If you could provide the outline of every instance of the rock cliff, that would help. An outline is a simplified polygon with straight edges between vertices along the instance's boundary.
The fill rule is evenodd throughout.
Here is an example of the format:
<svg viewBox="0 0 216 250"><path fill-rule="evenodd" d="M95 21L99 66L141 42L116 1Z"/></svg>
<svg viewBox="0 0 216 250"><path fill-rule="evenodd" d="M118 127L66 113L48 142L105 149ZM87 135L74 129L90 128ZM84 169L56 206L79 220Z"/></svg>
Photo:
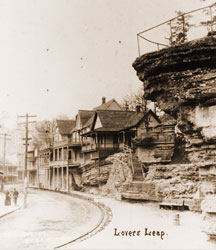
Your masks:
<svg viewBox="0 0 216 250"><path fill-rule="evenodd" d="M215 146L216 136L216 50L216 36L208 36L201 39L188 42L180 46L171 47L143 55L136 59L133 66L136 71L139 78L144 84L145 98L156 102L161 109L172 116L177 120L177 126L183 135L185 142L185 147L188 154L189 162L194 162L207 161L211 162L216 160L216 150Z"/></svg>

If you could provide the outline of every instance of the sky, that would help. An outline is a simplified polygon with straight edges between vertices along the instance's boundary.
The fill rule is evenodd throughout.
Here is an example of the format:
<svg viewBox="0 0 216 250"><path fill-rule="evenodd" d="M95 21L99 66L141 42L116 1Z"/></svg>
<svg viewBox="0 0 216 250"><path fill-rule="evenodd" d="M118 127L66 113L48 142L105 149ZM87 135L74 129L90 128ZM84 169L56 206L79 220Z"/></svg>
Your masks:
<svg viewBox="0 0 216 250"><path fill-rule="evenodd" d="M52 119L64 114L73 119L79 109L90 109L101 104L101 99L104 95L108 101L114 97L118 102L126 95L140 88L142 84L138 79L132 65L138 54L137 40L136 33L176 16L175 10L189 11L210 4L215 1L185 0L9 0L0 0L0 65L1 69L0 80L0 124L7 128L15 126L17 115L23 115L27 113L37 116L36 120Z"/></svg>

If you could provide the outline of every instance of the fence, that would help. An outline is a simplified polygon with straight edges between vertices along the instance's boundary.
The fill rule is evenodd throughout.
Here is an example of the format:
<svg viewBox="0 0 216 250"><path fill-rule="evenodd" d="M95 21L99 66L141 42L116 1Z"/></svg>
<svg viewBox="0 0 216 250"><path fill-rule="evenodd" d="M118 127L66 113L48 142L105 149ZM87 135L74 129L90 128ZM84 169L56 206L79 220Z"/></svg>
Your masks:
<svg viewBox="0 0 216 250"><path fill-rule="evenodd" d="M214 4L184 13L181 13L177 16L171 19L150 28L138 33L137 36L138 51L139 57L144 49L146 53L147 52L158 50L162 48L180 44L184 43L184 42L200 38L204 36L209 32L213 33L216 23L216 2ZM175 40L178 35L180 40ZM140 42L145 40L145 44Z"/></svg>

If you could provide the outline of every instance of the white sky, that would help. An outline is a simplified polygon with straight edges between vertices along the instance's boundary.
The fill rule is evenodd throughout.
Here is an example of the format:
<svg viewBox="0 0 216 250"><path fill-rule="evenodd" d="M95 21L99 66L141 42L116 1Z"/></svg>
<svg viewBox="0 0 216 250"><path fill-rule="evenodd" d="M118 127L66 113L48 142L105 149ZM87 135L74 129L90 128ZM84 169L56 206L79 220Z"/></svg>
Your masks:
<svg viewBox="0 0 216 250"><path fill-rule="evenodd" d="M132 90L136 90L142 84L138 79L131 65L138 55L136 35L139 32L175 16L175 10L187 11L207 5L215 1L207 1L203 3L199 0L75 0L0 0L0 65L1 69L0 80L0 124L11 127L11 121L16 119L16 115L23 115L27 113L37 115L37 120L50 119L62 114L66 114L73 119L79 109L91 109L101 103L101 97L106 96L107 100L114 98L118 101Z"/></svg>

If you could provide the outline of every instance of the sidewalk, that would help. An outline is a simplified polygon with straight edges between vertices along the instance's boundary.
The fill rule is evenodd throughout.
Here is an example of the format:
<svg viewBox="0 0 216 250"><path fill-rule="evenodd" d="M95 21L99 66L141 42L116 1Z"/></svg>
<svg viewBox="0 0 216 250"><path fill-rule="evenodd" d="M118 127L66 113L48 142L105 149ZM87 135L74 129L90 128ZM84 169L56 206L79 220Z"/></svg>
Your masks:
<svg viewBox="0 0 216 250"><path fill-rule="evenodd" d="M165 210L159 209L158 203L144 202L136 202L120 201L110 198L74 191L73 194L82 196L88 199L92 199L96 202L101 202L112 209L113 216L112 221L100 232L86 240L66 246L64 247L68 249L215 249L215 243L208 241L207 237L201 230L202 214L190 211L185 211ZM175 225L175 214L179 214L180 221L180 225ZM130 231L136 233L131 235L129 233Z"/></svg>
<svg viewBox="0 0 216 250"><path fill-rule="evenodd" d="M17 205L16 207L13 203L13 201L11 201L11 205L10 206L6 206L4 205L5 199L5 194L1 192L0 195L0 218L1 218L21 208L22 204L23 197L22 199L22 197L18 197Z"/></svg>

